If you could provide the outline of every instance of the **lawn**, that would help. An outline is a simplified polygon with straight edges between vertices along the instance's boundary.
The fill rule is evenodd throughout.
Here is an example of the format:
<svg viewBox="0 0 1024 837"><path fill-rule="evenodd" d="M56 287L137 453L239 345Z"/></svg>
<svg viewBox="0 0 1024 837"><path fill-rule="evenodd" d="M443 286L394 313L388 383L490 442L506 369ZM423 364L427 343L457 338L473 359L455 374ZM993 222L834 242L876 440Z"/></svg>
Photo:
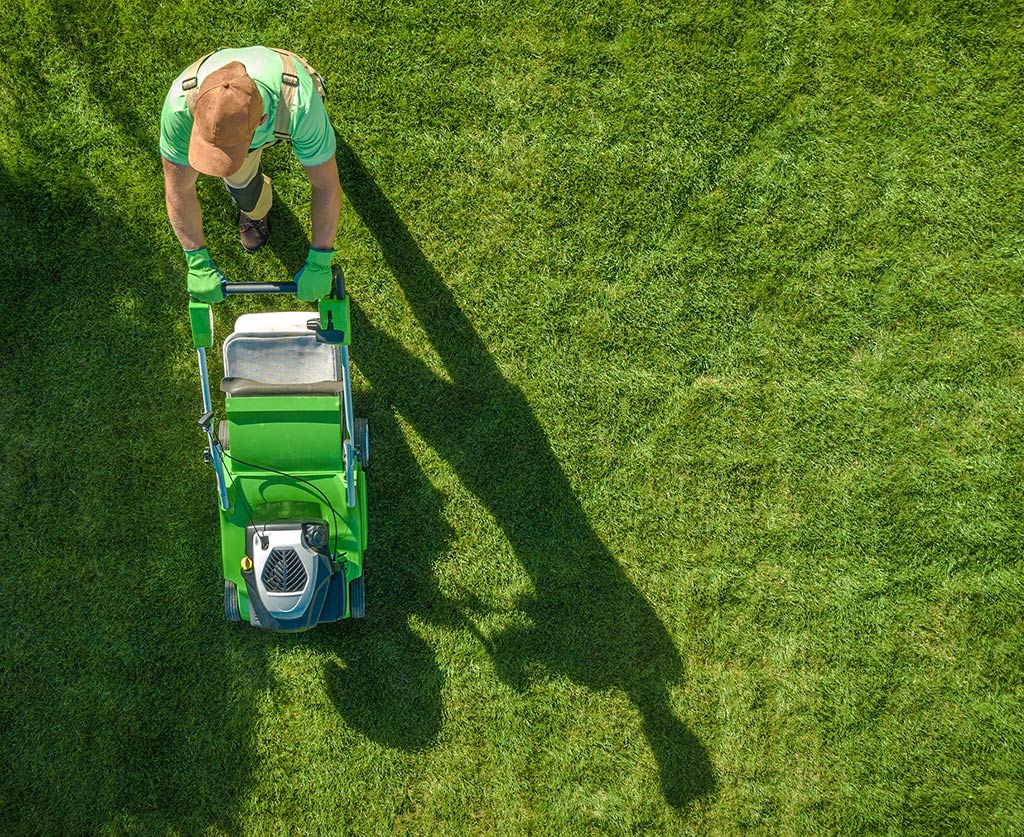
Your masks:
<svg viewBox="0 0 1024 837"><path fill-rule="evenodd" d="M0 611L0 829L5 833L454 835L1024 833L1024 231L1024 9L1019 2L696 2L312 3L17 0L0 8L0 301ZM224 622L214 475L201 460L198 377L187 324L184 261L165 214L158 145L158 111L171 80L204 51L260 43L301 52L327 77L345 204L336 246L353 300L356 411L369 417L373 445L366 619L284 637ZM200 180L210 252L230 280L284 280L301 266L309 239L309 181L282 147L264 155L277 194L267 251L250 257L237 246L233 206L219 182ZM218 306L219 337L242 310L273 310L263 298Z"/></svg>

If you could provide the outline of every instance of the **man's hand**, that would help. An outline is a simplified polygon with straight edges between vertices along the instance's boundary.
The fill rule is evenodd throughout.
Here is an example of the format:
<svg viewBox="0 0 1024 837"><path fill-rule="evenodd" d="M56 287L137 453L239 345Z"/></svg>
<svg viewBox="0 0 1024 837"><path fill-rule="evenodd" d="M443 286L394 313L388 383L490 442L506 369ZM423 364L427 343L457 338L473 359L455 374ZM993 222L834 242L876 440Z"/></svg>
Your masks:
<svg viewBox="0 0 1024 837"><path fill-rule="evenodd" d="M332 283L331 262L336 251L311 248L304 265L295 276L297 287L297 296L303 301L315 301L328 295L331 291Z"/></svg>
<svg viewBox="0 0 1024 837"><path fill-rule="evenodd" d="M189 267L188 276L188 291L191 297L199 302L216 303L224 300L225 294L223 287L224 277L214 265L206 247L202 247L192 250L185 250L185 256Z"/></svg>

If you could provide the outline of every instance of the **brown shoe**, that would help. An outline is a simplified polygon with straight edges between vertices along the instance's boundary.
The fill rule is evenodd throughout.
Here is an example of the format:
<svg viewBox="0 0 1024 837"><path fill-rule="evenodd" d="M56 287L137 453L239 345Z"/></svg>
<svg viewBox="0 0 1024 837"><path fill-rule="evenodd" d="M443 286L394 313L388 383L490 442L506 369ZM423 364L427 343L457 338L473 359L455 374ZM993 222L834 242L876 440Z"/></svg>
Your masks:
<svg viewBox="0 0 1024 837"><path fill-rule="evenodd" d="M241 245L247 252L254 253L265 244L269 236L269 224L268 217L258 220L251 219L242 211L239 218L239 233Z"/></svg>

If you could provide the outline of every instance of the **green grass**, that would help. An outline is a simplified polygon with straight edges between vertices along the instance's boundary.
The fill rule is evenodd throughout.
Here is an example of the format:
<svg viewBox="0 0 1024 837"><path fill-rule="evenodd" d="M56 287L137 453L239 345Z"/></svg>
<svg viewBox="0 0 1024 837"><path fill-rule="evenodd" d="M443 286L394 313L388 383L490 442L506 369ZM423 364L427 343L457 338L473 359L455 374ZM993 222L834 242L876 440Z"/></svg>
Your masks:
<svg viewBox="0 0 1024 837"><path fill-rule="evenodd" d="M346 834L1018 833L1024 830L1024 460L1024 309L1022 5L916 2L370 4L62 2L23 0L0 9L0 236L3 240L0 435L0 823L4 832ZM199 393L184 304L184 264L164 214L157 143L158 108L173 76L210 47L257 43L290 47L327 75L346 203L337 245L353 297L357 411L369 416L373 443L367 620L285 638L223 623L214 478L200 460ZM250 258L236 246L231 204L218 182L200 184L210 248L229 279L283 279L302 264L308 235L308 181L281 148L265 157L277 191L270 251ZM264 299L217 310L221 337L239 311L271 308Z"/></svg>

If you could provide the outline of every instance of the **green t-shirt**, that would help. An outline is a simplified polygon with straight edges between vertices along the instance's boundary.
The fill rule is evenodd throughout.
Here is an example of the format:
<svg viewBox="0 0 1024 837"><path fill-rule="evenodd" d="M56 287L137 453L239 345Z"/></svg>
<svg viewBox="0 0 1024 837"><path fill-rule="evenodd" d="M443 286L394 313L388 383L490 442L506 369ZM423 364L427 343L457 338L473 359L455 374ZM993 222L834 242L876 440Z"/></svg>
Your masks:
<svg viewBox="0 0 1024 837"><path fill-rule="evenodd" d="M283 69L280 57L272 49L256 46L239 49L222 49L208 57L198 69L199 86L209 74L233 61L241 61L260 93L266 121L255 132L250 151L275 143L274 130ZM336 153L336 138L323 103L314 86L313 81L300 65L295 65L299 83L290 119L290 131L294 153L301 164L310 167L324 163ZM160 153L164 158L177 165L188 165L188 152L193 120L188 110L181 85L187 68L173 82L164 102L161 114Z"/></svg>

